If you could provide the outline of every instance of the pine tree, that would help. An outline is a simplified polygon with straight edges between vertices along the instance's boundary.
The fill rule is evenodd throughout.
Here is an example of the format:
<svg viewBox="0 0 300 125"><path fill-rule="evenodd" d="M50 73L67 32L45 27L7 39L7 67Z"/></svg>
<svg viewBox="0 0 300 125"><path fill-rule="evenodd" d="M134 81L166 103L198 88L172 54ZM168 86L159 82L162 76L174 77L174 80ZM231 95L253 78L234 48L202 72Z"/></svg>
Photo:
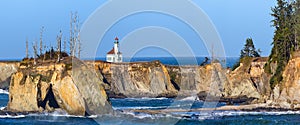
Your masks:
<svg viewBox="0 0 300 125"><path fill-rule="evenodd" d="M241 62L244 63L243 59L244 60L246 58L247 58L246 61L250 61L248 60L252 57L260 57L260 51L261 53L260 49L256 50L256 49L253 42L252 38L248 38L247 37L246 42L243 49L241 51L240 58L238 62L233 66L232 70L234 70L238 67L239 67Z"/></svg>
<svg viewBox="0 0 300 125"><path fill-rule="evenodd" d="M293 28L294 27L293 23L293 19L294 11L292 3L287 2L283 0L277 0L277 6L275 6L272 10L272 14L271 14L274 18L272 21L273 25L271 26L275 27L275 31L273 40L272 44L273 46L269 60L265 67L265 71L273 75L270 81L271 87L272 88L273 88L282 81L282 73L284 69L284 68L289 60L293 51L297 50L297 43L295 40L294 36L295 36ZM276 64L276 67L274 71L271 70L271 64Z"/></svg>
<svg viewBox="0 0 300 125"><path fill-rule="evenodd" d="M241 50L241 53L240 58L249 57L260 57L260 55L258 51L256 49L253 42L252 38L248 38L246 41L246 45L245 43L244 48L245 49Z"/></svg>
<svg viewBox="0 0 300 125"><path fill-rule="evenodd" d="M294 38L294 42L296 45L296 50L299 50L300 48L300 0L297 0L293 5L294 14L293 15L293 19L294 23L293 21Z"/></svg>

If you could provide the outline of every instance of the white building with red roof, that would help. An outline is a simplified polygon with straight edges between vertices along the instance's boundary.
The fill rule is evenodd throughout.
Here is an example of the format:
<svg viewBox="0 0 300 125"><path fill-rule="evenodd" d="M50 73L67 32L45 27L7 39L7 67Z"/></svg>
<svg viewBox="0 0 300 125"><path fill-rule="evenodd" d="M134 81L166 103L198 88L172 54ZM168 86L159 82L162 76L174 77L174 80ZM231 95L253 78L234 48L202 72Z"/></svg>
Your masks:
<svg viewBox="0 0 300 125"><path fill-rule="evenodd" d="M119 41L118 37L115 38L114 47L107 53L106 57L106 61L109 62L122 62L123 60L122 54L119 50Z"/></svg>

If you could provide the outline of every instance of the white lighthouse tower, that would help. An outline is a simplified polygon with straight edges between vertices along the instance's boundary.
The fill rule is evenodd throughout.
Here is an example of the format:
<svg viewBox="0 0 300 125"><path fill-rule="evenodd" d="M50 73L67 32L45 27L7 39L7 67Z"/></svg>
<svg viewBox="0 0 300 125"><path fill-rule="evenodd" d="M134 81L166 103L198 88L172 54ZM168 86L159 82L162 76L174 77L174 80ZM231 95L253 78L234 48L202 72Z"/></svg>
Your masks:
<svg viewBox="0 0 300 125"><path fill-rule="evenodd" d="M119 50L119 41L118 37L116 37L114 43L114 47L107 53L106 60L108 62L121 62L123 61L122 56L122 54Z"/></svg>

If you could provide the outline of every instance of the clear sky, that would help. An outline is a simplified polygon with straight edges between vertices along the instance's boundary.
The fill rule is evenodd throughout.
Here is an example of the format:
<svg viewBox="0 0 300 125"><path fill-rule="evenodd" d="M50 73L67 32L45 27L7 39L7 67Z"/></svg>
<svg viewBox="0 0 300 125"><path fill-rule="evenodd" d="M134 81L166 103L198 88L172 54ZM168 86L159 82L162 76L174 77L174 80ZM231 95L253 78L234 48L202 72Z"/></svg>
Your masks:
<svg viewBox="0 0 300 125"><path fill-rule="evenodd" d="M108 1L102 0L88 0L90 1L77 0L0 0L0 13L1 18L0 22L1 26L0 31L1 35L0 55L0 59L19 59L25 56L25 41L27 37L31 45L34 40L39 40L39 35L40 27L45 26L44 37L45 44L55 46L56 42L56 36L62 29L64 36L68 37L70 14L71 11L77 11L82 23L98 8ZM216 28L223 42L225 50L227 56L238 56L245 42L246 38L250 37L253 38L255 45L263 51L262 55L268 56L270 52L272 39L274 30L270 25L272 18L270 15L271 11L271 7L275 6L276 1L266 0L195 0L191 0L207 14ZM199 41L197 35L191 31L190 27L173 17L158 13L152 13L146 12L133 15L122 19L114 25L111 28L104 36L97 52L97 56L101 57L105 56L106 52L110 50L115 36L118 36L121 40L131 32L138 28L149 26L159 26L167 28L177 33L185 39L191 47L197 56L203 56L208 55L207 50L204 46L197 47L195 41ZM164 52L150 49L147 49L138 56L167 56ZM110 11L118 11L117 7ZM29 54L33 54L31 50ZM185 11L183 7L182 11Z"/></svg>

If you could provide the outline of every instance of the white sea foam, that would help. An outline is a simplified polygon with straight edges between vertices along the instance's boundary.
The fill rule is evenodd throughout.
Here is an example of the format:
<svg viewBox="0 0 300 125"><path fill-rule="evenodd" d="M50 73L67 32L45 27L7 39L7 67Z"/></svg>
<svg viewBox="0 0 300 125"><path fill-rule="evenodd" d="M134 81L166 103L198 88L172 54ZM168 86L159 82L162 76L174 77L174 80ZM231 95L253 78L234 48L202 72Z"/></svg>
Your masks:
<svg viewBox="0 0 300 125"><path fill-rule="evenodd" d="M164 100L169 99L164 97L158 98L151 98L147 97L143 97L141 98L124 98L124 100L134 100L143 101L156 100ZM112 100L118 100L118 98L112 98Z"/></svg>
<svg viewBox="0 0 300 125"><path fill-rule="evenodd" d="M6 90L0 89L0 94L8 94L10 93Z"/></svg>
<svg viewBox="0 0 300 125"><path fill-rule="evenodd" d="M216 111L214 112L176 112L170 113L174 116L179 116L189 118L189 117L193 119L203 120L212 119L218 118L226 116L237 116L256 115L263 115L267 116L274 115L289 115L300 114L300 111L276 111L268 112L250 111Z"/></svg>
<svg viewBox="0 0 300 125"><path fill-rule="evenodd" d="M118 110L126 110L131 109L135 110L150 109L163 109L169 107L167 106L162 106L156 107L142 106L135 106L131 107L113 107L113 109Z"/></svg>
<svg viewBox="0 0 300 125"><path fill-rule="evenodd" d="M44 116L59 117L69 117L80 118L84 118L84 116L69 115L67 112L60 110L55 111L50 113L49 112L39 113L34 113L27 115L30 116Z"/></svg>
<svg viewBox="0 0 300 125"><path fill-rule="evenodd" d="M197 96L190 96L192 97L188 97L181 99L179 100L181 101L194 101L199 100Z"/></svg>
<svg viewBox="0 0 300 125"><path fill-rule="evenodd" d="M88 116L88 118L97 118L99 116L95 115L90 115L92 116Z"/></svg>
<svg viewBox="0 0 300 125"><path fill-rule="evenodd" d="M8 115L0 115L0 118L3 118L1 119L6 118L24 118L26 116L24 115L18 115L14 116Z"/></svg>
<svg viewBox="0 0 300 125"><path fill-rule="evenodd" d="M7 107L0 107L0 110L3 110Z"/></svg>

